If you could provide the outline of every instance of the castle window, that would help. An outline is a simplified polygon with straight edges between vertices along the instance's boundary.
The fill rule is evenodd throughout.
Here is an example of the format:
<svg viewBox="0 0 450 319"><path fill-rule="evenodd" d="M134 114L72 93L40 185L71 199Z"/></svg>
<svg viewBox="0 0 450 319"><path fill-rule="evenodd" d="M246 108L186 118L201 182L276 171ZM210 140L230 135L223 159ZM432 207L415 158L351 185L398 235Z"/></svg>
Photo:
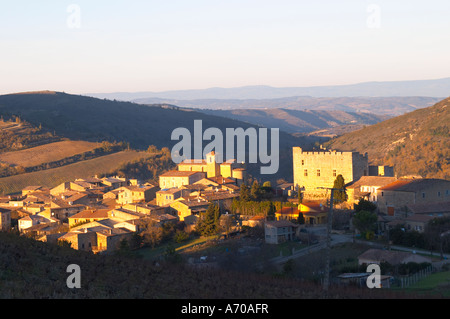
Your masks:
<svg viewBox="0 0 450 319"><path fill-rule="evenodd" d="M425 192L422 193L422 198L425 198Z"/></svg>
<svg viewBox="0 0 450 319"><path fill-rule="evenodd" d="M439 197L441 196L441 192L439 190L437 193L438 198Z"/></svg>
<svg viewBox="0 0 450 319"><path fill-rule="evenodd" d="M333 170L333 177L336 177L337 175L337 171L335 170Z"/></svg>
<svg viewBox="0 0 450 319"><path fill-rule="evenodd" d="M322 176L320 175L321 173L319 168L317 171L317 177L318 177Z"/></svg>
<svg viewBox="0 0 450 319"><path fill-rule="evenodd" d="M305 165L305 161L303 160L301 161L302 165Z"/></svg>
<svg viewBox="0 0 450 319"><path fill-rule="evenodd" d="M308 170L304 170L304 176L307 177L308 175Z"/></svg>

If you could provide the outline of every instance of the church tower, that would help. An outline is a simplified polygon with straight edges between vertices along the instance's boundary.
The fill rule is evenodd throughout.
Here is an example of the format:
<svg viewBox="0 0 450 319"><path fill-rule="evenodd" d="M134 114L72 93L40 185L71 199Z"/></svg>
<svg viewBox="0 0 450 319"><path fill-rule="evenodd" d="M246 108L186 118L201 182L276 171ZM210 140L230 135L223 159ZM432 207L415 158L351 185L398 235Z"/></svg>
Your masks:
<svg viewBox="0 0 450 319"><path fill-rule="evenodd" d="M216 161L216 155L214 151L212 151L212 152L206 155L207 172L207 176L208 178L213 177L220 176L220 166Z"/></svg>

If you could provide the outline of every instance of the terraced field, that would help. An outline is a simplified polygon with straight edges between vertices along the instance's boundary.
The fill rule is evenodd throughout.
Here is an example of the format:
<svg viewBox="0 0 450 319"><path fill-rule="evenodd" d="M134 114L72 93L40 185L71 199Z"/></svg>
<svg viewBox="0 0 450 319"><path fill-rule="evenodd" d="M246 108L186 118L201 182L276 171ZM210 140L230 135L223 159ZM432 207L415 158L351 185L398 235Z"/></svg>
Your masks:
<svg viewBox="0 0 450 319"><path fill-rule="evenodd" d="M31 185L39 185L49 187L54 187L65 181L89 177L98 174L107 174L118 168L121 164L148 157L155 155L146 152L132 151L123 151L116 153L96 158L52 169L45 170L2 178L0 178L0 194L11 194L19 192L24 188Z"/></svg>
<svg viewBox="0 0 450 319"><path fill-rule="evenodd" d="M90 151L100 146L102 144L90 142L66 140L68 141L61 141L38 146L20 151L8 152L0 154L0 162L2 162L14 166L30 167L49 162L56 161L79 154Z"/></svg>

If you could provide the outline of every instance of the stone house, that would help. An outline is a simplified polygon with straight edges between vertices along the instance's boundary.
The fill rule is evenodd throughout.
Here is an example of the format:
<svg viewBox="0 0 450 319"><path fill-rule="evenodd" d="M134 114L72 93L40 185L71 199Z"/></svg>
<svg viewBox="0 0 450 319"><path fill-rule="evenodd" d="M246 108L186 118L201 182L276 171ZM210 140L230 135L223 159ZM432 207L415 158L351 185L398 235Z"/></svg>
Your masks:
<svg viewBox="0 0 450 319"><path fill-rule="evenodd" d="M0 208L0 231L6 231L10 229L11 227L11 210L3 208Z"/></svg>
<svg viewBox="0 0 450 319"><path fill-rule="evenodd" d="M176 200L181 197L182 193L182 190L177 188L171 188L169 189L163 189L157 192L156 195L156 205L160 206L164 206L168 205Z"/></svg>
<svg viewBox="0 0 450 319"><path fill-rule="evenodd" d="M173 170L163 174L159 176L159 186L161 189L176 188L180 188L184 185L190 185L204 178L206 173L201 172L187 171L179 171Z"/></svg>
<svg viewBox="0 0 450 319"><path fill-rule="evenodd" d="M379 194L378 193L378 189L396 181L397 179L394 177L380 176L363 176L357 180L345 185L348 197L348 201L347 202L351 205L358 203L360 198L373 202L377 202Z"/></svg>
<svg viewBox="0 0 450 319"><path fill-rule="evenodd" d="M396 181L378 189L377 203L380 213L392 216L406 217L408 214L407 206L413 204L429 204L433 203L446 202L450 201L450 181L439 179L403 179Z"/></svg>
<svg viewBox="0 0 450 319"><path fill-rule="evenodd" d="M291 241L295 239L296 234L296 230L298 226L289 221L285 220L279 221L267 221L265 224L265 242L269 244L278 244L287 241Z"/></svg>
<svg viewBox="0 0 450 319"><path fill-rule="evenodd" d="M127 186L120 188L119 194L118 192L118 197L116 201L119 205L123 205L131 203L142 202L148 202L156 197L156 192L160 189L155 186Z"/></svg>
<svg viewBox="0 0 450 319"><path fill-rule="evenodd" d="M211 203L201 198L193 198L190 197L186 198L181 198L173 202L169 205L178 217L180 221L184 221L185 218L194 215L198 215L203 212L207 212L206 211Z"/></svg>

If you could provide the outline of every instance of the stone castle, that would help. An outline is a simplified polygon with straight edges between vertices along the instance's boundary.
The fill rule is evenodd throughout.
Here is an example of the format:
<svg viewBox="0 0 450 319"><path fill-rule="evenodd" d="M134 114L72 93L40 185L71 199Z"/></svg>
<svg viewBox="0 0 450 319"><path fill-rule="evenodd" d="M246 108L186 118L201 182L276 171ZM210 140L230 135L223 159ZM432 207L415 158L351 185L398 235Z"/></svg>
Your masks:
<svg viewBox="0 0 450 319"><path fill-rule="evenodd" d="M316 151L304 151L299 147L293 147L293 159L294 187L303 189L305 198L322 198L327 196L327 190L319 188L332 188L335 180L338 175L342 175L346 184L357 180L364 176L374 175L393 176L393 168L382 166L369 166L368 155L357 152L342 152L326 150Z"/></svg>

